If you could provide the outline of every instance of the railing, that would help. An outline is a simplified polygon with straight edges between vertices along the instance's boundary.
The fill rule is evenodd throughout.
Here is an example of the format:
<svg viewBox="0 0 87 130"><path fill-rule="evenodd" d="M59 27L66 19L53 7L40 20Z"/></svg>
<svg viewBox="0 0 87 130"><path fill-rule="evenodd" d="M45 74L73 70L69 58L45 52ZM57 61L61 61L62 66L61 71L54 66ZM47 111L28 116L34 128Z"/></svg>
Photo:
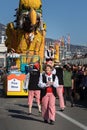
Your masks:
<svg viewBox="0 0 87 130"><path fill-rule="evenodd" d="M83 58L85 57L80 57L82 58L78 58L68 59L63 59L61 62L64 64L68 63L73 64L79 65L77 64L82 65L87 64L87 57Z"/></svg>

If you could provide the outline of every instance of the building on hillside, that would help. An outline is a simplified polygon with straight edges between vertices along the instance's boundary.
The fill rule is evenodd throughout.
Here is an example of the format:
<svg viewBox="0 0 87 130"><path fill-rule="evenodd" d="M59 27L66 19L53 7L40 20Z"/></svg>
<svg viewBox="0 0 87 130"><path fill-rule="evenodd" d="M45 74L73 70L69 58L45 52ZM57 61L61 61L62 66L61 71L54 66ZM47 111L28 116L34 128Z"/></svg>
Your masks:
<svg viewBox="0 0 87 130"><path fill-rule="evenodd" d="M0 24L0 44L4 43L6 39L6 26L2 24Z"/></svg>
<svg viewBox="0 0 87 130"><path fill-rule="evenodd" d="M0 24L0 68L7 66L6 65L6 57L7 47L5 45L6 35L5 30L6 32L6 26L2 24Z"/></svg>

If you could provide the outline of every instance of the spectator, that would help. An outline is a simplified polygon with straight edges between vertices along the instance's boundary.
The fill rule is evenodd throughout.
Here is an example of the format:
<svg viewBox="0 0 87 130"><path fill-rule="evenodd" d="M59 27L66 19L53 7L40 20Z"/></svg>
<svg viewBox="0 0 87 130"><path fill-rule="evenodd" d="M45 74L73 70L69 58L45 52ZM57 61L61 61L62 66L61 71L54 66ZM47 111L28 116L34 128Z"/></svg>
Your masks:
<svg viewBox="0 0 87 130"><path fill-rule="evenodd" d="M80 93L81 99L86 99L87 95L87 67L85 67L84 70L83 76L81 81L80 84Z"/></svg>
<svg viewBox="0 0 87 130"><path fill-rule="evenodd" d="M72 108L74 105L74 98L72 94L73 94L74 87L73 84L73 79L71 79L72 77L72 72L70 67L66 65L64 65L63 68L63 73L64 87L64 96L65 104L66 106L66 102L67 96L69 98L71 105Z"/></svg>

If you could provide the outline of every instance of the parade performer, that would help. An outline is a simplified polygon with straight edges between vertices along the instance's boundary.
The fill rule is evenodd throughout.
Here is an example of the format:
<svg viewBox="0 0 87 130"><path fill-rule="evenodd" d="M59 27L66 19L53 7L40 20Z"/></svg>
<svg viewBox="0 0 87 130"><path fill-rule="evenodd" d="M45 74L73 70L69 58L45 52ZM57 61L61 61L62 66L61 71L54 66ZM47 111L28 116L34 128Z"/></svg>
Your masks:
<svg viewBox="0 0 87 130"><path fill-rule="evenodd" d="M45 56L46 62L51 61L49 60L53 61L54 59L54 49L52 45L51 46L50 44L49 49L45 50Z"/></svg>
<svg viewBox="0 0 87 130"><path fill-rule="evenodd" d="M35 97L37 104L39 113L41 113L40 97L40 88L38 86L39 78L40 74L40 70L39 65L35 66L34 66L33 70L28 73L27 74L25 84L24 88L25 86L25 90L26 90L28 86L28 103L29 107L28 114L31 115L32 113L32 109L33 101L34 97Z"/></svg>
<svg viewBox="0 0 87 130"><path fill-rule="evenodd" d="M55 64L56 75L58 76L59 82L59 87L57 87L56 91L57 89L57 93L59 100L59 104L61 112L62 110L63 112L65 107L64 102L64 98L63 93L64 95L64 89L63 76L63 69L60 62L56 61Z"/></svg>
<svg viewBox="0 0 87 130"><path fill-rule="evenodd" d="M45 72L43 73L41 73L39 81L39 84L38 84L41 89L41 101L42 115L43 118L45 123L49 123L53 125L55 121L55 106L56 88L57 87L59 86L58 79L56 75L52 74L52 66L48 65L46 65L45 70Z"/></svg>

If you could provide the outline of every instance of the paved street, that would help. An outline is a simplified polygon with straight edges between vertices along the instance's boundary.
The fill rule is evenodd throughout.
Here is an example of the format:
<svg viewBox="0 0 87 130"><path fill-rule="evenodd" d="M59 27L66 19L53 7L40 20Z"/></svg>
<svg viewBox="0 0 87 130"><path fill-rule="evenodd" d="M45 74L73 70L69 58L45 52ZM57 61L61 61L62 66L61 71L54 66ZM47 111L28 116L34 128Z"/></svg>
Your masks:
<svg viewBox="0 0 87 130"><path fill-rule="evenodd" d="M28 112L27 97L8 97L6 98L0 97L0 130L54 130L52 129L57 130L87 130L87 104L86 100L84 103L83 101L79 103L75 107L71 108L69 102L67 102L67 107L66 107L64 112L59 111L59 109L58 98L56 101L56 121L54 125L46 124L44 123L42 118L40 114L38 113L37 106L34 100L34 103L32 113L34 113L30 116L26 113Z"/></svg>

